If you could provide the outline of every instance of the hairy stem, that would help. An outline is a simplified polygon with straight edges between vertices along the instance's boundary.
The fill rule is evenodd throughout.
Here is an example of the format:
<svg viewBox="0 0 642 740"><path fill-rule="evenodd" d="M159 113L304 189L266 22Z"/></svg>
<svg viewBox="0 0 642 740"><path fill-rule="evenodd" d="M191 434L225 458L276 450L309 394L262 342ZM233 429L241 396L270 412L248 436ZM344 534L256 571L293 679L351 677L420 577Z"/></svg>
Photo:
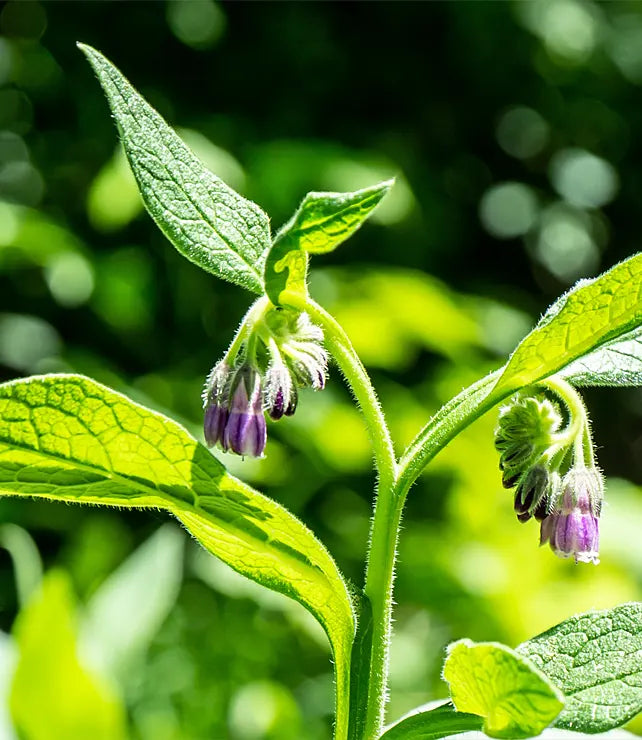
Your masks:
<svg viewBox="0 0 642 740"><path fill-rule="evenodd" d="M281 297L283 303L307 312L315 323L323 327L326 347L343 373L364 415L375 458L378 480L369 544L364 591L368 606L368 623L371 628L353 674L358 675L361 682L366 678L364 693L353 691L353 708L352 737L371 738L378 736L383 725L383 715L387 690L388 658L391 624L392 590L398 526L401 509L396 514L397 508L393 495L397 474L397 464L391 438L383 412L367 372L343 329L334 318L313 300L292 292L284 292Z"/></svg>

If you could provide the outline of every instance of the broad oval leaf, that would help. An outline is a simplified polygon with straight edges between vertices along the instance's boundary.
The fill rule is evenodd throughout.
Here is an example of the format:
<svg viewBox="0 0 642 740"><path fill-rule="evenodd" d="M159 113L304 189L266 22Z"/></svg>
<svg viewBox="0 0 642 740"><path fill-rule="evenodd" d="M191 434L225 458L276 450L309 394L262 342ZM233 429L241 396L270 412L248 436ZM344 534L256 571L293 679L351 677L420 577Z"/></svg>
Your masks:
<svg viewBox="0 0 642 740"><path fill-rule="evenodd" d="M221 278L258 293L263 293L263 267L271 241L268 216L255 204L243 198L207 169L156 111L144 99L112 63L90 46L78 44L93 68L106 96L117 125L123 145L146 207L153 219L179 252L203 269Z"/></svg>
<svg viewBox="0 0 642 740"><path fill-rule="evenodd" d="M385 731L380 740L437 740L459 733L480 730L482 726L482 719L478 715L459 712L449 702L428 710L417 710L403 718L391 726Z"/></svg>
<svg viewBox="0 0 642 740"><path fill-rule="evenodd" d="M390 180L351 193L311 192L306 195L291 219L278 233L267 257L265 272L266 291L273 303L277 304L284 289L305 294L308 260L308 254L320 254L332 251L355 232L370 215L393 185L395 180Z"/></svg>
<svg viewBox="0 0 642 740"><path fill-rule="evenodd" d="M642 324L642 255L638 254L619 264L593 280L581 281L550 308L533 331L520 343L509 360L495 390L502 396L558 372L582 356L594 352L635 329Z"/></svg>
<svg viewBox="0 0 642 740"><path fill-rule="evenodd" d="M165 509L177 517L206 549L246 576L267 587L283 593L302 603L322 623L332 645L337 673L337 737L343 737L347 715L347 697L350 648L354 633L354 615L347 588L331 556L303 523L278 504L230 475L219 461L178 424L81 375L52 375L33 377L0 385L0 494L47 498L52 500L128 507Z"/></svg>
<svg viewBox="0 0 642 740"><path fill-rule="evenodd" d="M529 738L539 734L557 717L564 704L563 695L534 664L500 643L475 643L466 639L450 645L442 674L450 686L452 702L458 711L480 715L484 718L483 730L489 736L499 738Z"/></svg>
<svg viewBox="0 0 642 740"><path fill-rule="evenodd" d="M517 648L518 653L525 656L565 692L566 699L564 708L556 722L556 726L590 733L602 732L622 725L642 710L642 603L627 603L610 610L594 611L574 616L540 635L524 643Z"/></svg>

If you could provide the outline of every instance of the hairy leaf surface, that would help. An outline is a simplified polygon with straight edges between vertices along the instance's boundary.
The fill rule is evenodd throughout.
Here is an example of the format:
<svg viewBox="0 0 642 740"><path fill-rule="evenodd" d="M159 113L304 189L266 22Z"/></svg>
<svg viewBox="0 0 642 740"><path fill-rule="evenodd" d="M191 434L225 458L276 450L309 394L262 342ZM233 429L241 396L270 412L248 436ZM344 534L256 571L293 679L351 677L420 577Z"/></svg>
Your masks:
<svg viewBox="0 0 642 740"><path fill-rule="evenodd" d="M261 584L296 599L315 615L327 632L334 651L338 685L339 720L347 713L347 674L354 624L352 605L344 582L331 556L303 523L275 502L228 474L222 464L178 424L87 378L73 375L37 376L0 385L0 494L40 497L60 501L164 509L176 516L204 547L243 574Z"/></svg>
<svg viewBox="0 0 642 740"><path fill-rule="evenodd" d="M79 44L94 70L110 105L121 139L146 207L157 224L179 252L203 269L221 278L258 293L263 292L263 268L271 241L268 217L256 204L243 198L207 169L156 111L143 98L113 64L91 46Z"/></svg>
<svg viewBox="0 0 642 740"><path fill-rule="evenodd" d="M563 690L566 697L564 709L556 721L556 726L591 733L601 732L620 726L642 710L642 603L627 603L610 610L590 612L574 616L546 632L524 643L517 648L518 653L525 656Z"/></svg>
<svg viewBox="0 0 642 740"><path fill-rule="evenodd" d="M642 385L642 327L637 327L631 331L605 344L598 349L583 356L563 369L560 374L575 386L635 386Z"/></svg>
<svg viewBox="0 0 642 740"><path fill-rule="evenodd" d="M302 293L306 292L306 279L309 254L320 254L332 251L352 235L370 215L395 182L391 179L368 188L349 193L311 192L306 195L292 218L278 233L267 259L265 273L266 290L273 303L278 304L280 295L286 289Z"/></svg>
<svg viewBox="0 0 642 740"><path fill-rule="evenodd" d="M550 308L533 331L523 340L512 355L496 387L496 391L503 394L530 384L558 372L580 358L601 349L638 328L642 323L642 255L638 254L619 264L597 278L589 281L581 281Z"/></svg>
<svg viewBox="0 0 642 740"><path fill-rule="evenodd" d="M547 677L530 662L507 647L498 643L475 643L469 640L461 640L449 646L443 674L450 687L452 702L458 711L480 715L484 718L483 730L489 736L499 738L529 738L539 734L550 725L563 707L563 696Z"/></svg>

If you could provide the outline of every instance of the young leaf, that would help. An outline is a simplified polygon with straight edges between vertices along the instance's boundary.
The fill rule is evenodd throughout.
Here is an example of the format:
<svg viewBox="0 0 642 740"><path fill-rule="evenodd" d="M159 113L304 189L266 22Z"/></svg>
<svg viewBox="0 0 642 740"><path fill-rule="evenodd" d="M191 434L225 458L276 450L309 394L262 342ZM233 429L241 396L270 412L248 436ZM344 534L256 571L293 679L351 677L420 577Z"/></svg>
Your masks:
<svg viewBox="0 0 642 740"><path fill-rule="evenodd" d="M438 740L459 733L482 729L482 720L480 716L456 711L451 703L446 703L428 711L417 711L403 718L385 731L379 740Z"/></svg>
<svg viewBox="0 0 642 740"><path fill-rule="evenodd" d="M178 424L89 379L73 375L54 375L28 378L0 385L0 494L38 497L61 501L130 507L164 509L176 516L205 548L246 576L267 587L293 597L313 613L325 629L333 649L337 674L338 735L342 736L347 718L347 694L350 645L355 631L352 604L344 582L331 556L303 523L278 504L228 474L222 464Z"/></svg>
<svg viewBox="0 0 642 740"><path fill-rule="evenodd" d="M307 194L292 218L279 232L268 255L265 270L266 291L273 303L278 304L280 295L285 289L305 294L308 258L308 254L320 254L332 251L355 232L369 216L392 186L395 181L389 180L361 190L349 193L312 192Z"/></svg>
<svg viewBox="0 0 642 740"><path fill-rule="evenodd" d="M43 580L42 587L18 616L14 629L19 656L10 696L10 707L15 726L20 736L34 740L49 740L54 737L69 740L116 740L127 737L124 707L106 684L88 672L79 660L77 653L75 622L75 606L68 578L65 573L52 571Z"/></svg>
<svg viewBox="0 0 642 740"><path fill-rule="evenodd" d="M635 386L642 385L642 327L637 327L620 337L604 344L600 348L581 357L563 369L560 374L575 386Z"/></svg>
<svg viewBox="0 0 642 740"><path fill-rule="evenodd" d="M538 734L553 722L563 707L564 697L542 672L530 662L507 647L497 643L475 643L469 640L461 640L449 646L443 674L450 687L452 702L458 711L480 715L484 718L483 730L489 736L499 738L529 738Z"/></svg>
<svg viewBox="0 0 642 740"><path fill-rule="evenodd" d="M590 733L601 732L620 726L642 710L642 603L628 603L609 610L590 612L574 616L546 632L524 643L517 648L518 653L525 656L565 692L566 699L564 708L556 722L556 726Z"/></svg>
<svg viewBox="0 0 642 740"><path fill-rule="evenodd" d="M503 395L558 372L582 356L595 351L632 331L642 324L642 254L638 254L617 265L594 280L581 281L550 308L533 331L522 341L513 354L498 382L495 390Z"/></svg>
<svg viewBox="0 0 642 740"><path fill-rule="evenodd" d="M243 198L207 169L203 165L157 112L153 109L110 61L90 46L79 44L94 70L107 98L119 131L121 139L146 207L153 219L179 252L203 269L221 278L258 293L263 293L263 267L271 241L268 217L256 204Z"/></svg>

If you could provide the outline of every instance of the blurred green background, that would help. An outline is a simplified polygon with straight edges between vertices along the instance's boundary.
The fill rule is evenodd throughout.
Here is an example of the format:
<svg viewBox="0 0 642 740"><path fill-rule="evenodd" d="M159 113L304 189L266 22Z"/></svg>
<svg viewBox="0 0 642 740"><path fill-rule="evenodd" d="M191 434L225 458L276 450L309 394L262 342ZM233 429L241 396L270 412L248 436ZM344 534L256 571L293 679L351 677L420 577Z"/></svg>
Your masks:
<svg viewBox="0 0 642 740"><path fill-rule="evenodd" d="M491 3L219 3L206 0L151 2L7 2L0 11L0 372L3 380L39 372L83 372L177 418L200 437L202 380L226 347L251 296L200 271L177 254L143 211L100 89L74 42L80 40L101 49L179 132L214 172L265 209L278 229L308 190L352 190L396 175L396 188L365 227L336 253L315 259L311 292L342 321L374 377L399 450L442 403L488 370L497 367L548 305L578 278L593 276L639 249L642 190L642 8L639 3L555 0ZM203 552L160 512L133 513L4 499L0 506L0 738L23 738L132 738L161 740L328 738L332 720L332 676L326 639L298 605L252 585ZM637 389L587 391L600 461L609 479L600 567L576 566L538 548L538 528L515 521L510 494L503 492L492 443L493 413L480 420L440 455L410 495L401 538L389 718L446 693L439 674L445 644L462 636L515 644L576 612L642 598L642 393ZM364 428L335 370L325 392L303 394L296 417L271 426L266 458L258 463L221 456L231 469L299 515L327 545L347 577L360 586L374 477Z"/></svg>

